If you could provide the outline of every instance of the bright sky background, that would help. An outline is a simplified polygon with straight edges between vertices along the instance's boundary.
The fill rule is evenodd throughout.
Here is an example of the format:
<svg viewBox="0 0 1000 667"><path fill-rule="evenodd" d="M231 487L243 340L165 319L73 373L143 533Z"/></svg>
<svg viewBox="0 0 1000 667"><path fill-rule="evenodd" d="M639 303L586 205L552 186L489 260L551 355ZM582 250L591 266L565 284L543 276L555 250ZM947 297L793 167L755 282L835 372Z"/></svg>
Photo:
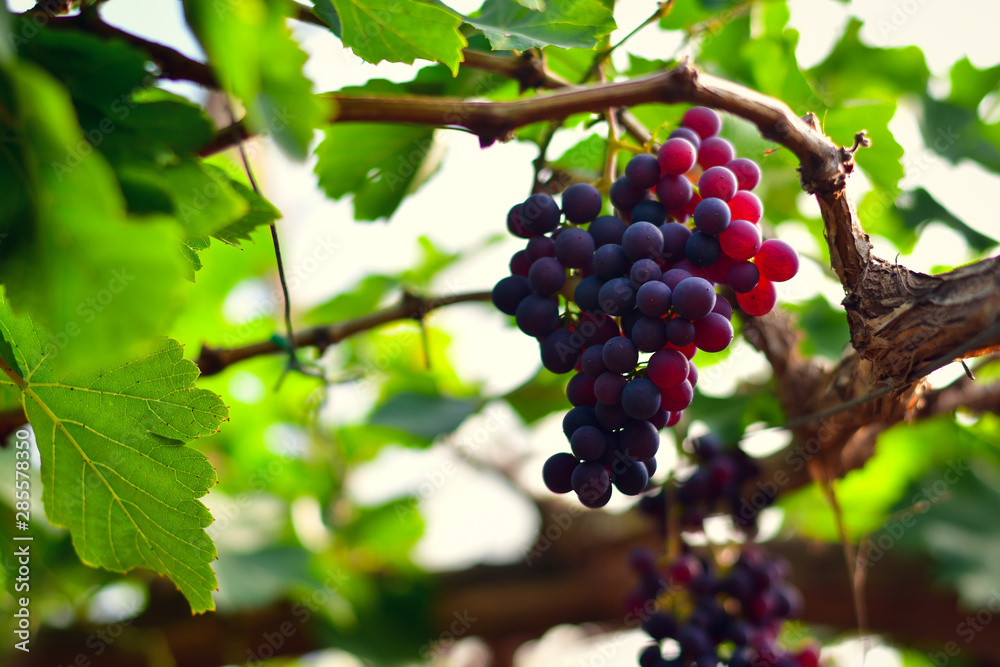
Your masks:
<svg viewBox="0 0 1000 667"><path fill-rule="evenodd" d="M416 237L426 234L448 250L467 250L503 229L506 210L527 195L535 149L514 143L480 149L475 138L465 133L440 131L437 139L448 149L443 168L414 196L406 199L390 223L354 223L349 201L327 201L316 186L312 163L290 163L267 141L257 167L266 194L285 215L279 226L286 263L292 267L310 256L318 238L332 235L339 248L333 260L322 265L291 297L300 309L347 288L367 272L399 270L416 260ZM355 475L348 489L358 502L378 503L406 493L419 493L428 528L413 557L431 569L461 568L481 561L517 561L530 546L539 521L532 507L501 478L474 470L444 444L423 453L392 447ZM952 3L930 0L868 0L847 5L833 0L791 0L792 26L801 32L797 57L804 68L823 60L851 13L866 20L861 39L873 46L919 45L934 75L943 78L954 61L966 54L978 68L1000 63L1000 40L996 40L1000 3L975 3L973 20ZM484 380L487 392L504 392L529 378L538 367L537 348L527 337L505 326L504 318L474 306L439 310L431 321L454 335L453 361L462 377ZM982 194L1000 190L1000 179L969 163L953 167L929 152L921 141L913 109L900 108L891 128L906 151L904 165L920 165L919 175L909 168L904 187L922 186L972 226L994 235L998 232L994 202ZM419 66L364 63L328 34L310 26L295 27L311 57L307 72L319 91L360 84L377 77L398 81L410 80ZM489 461L497 453L527 456L522 483L541 494L540 465L549 454L565 449L558 413L529 431L505 405L495 404L486 412L502 425L476 454ZM605 648L606 665L634 667L638 638L632 634L581 641L579 628L557 628L533 648L525 647L522 664L556 667L587 664L595 649ZM103 7L105 19L137 34L168 43L193 57L204 57L183 24L180 1L114 0ZM511 238L440 278L441 291L488 289L507 272L508 257L522 245ZM938 224L928 228L913 252L898 261L918 270L970 260L960 237ZM725 377L706 378L701 385L707 393L726 394L746 374L767 372L764 362L744 343L740 343ZM835 303L843 297L840 287L807 262L779 297L785 301L806 299L820 289ZM334 388L329 418L355 418L370 406L370 396L348 387ZM632 39L630 50L648 58L671 57L678 45L652 27ZM654 0L619 2L615 42L654 11ZM238 319L254 309L259 295L252 283L227 302L227 311ZM781 236L809 254L816 250L806 231L785 225ZM452 440L466 443L485 422L479 416L463 426ZM867 664L883 667L900 664L893 654L883 651L871 654ZM555 155L582 137L567 131L552 148ZM861 664L850 647L837 652L839 665ZM453 0L446 3L460 11L473 11L482 0ZM897 252L887 240L875 238L877 254L892 258ZM438 484L428 484L449 461L457 470ZM182 84L171 89L199 98L199 88ZM617 495L608 509L619 512L630 504ZM852 188L858 196L865 189L864 177L854 177ZM7 3L17 12L35 4L28 0ZM777 447L782 441L762 438L760 448ZM816 206L805 196L803 206Z"/></svg>

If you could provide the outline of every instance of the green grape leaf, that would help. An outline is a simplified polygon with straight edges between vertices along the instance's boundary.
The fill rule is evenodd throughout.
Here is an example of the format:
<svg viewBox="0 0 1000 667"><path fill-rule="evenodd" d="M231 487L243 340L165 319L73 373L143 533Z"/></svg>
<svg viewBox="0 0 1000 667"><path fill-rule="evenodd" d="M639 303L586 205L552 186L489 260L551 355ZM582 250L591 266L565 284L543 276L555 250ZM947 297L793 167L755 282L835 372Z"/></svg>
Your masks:
<svg viewBox="0 0 1000 667"><path fill-rule="evenodd" d="M546 10L546 4L545 0L515 0L518 4L522 6L532 10L541 12Z"/></svg>
<svg viewBox="0 0 1000 667"><path fill-rule="evenodd" d="M318 16L328 25L331 32L339 38L343 35L339 16L333 5L331 0L313 0L314 12Z"/></svg>
<svg viewBox="0 0 1000 667"><path fill-rule="evenodd" d="M311 82L302 74L307 56L293 39L285 21L284 4L262 0L245 0L235 3L210 3L184 0L185 17L199 39L223 85L246 104L248 124L256 131L269 131L286 154L295 159L304 160L314 130L326 122L332 111L330 101L313 94Z"/></svg>
<svg viewBox="0 0 1000 667"><path fill-rule="evenodd" d="M531 424L556 411L565 409L566 401L565 389L567 379L563 376L554 374L542 367L534 377L509 392L502 397L518 414L526 424Z"/></svg>
<svg viewBox="0 0 1000 667"><path fill-rule="evenodd" d="M320 185L329 197L337 199L354 192L355 219L360 220L372 220L391 217L405 196L422 184L439 167L441 154L435 150L434 130L429 128L371 123L332 124L326 131L326 138L316 147L317 161L315 169Z"/></svg>
<svg viewBox="0 0 1000 667"><path fill-rule="evenodd" d="M217 167L192 160L187 160L166 168L160 173L169 186L174 202L176 217L182 224L188 236L199 236L212 234L239 220L249 212L249 203L235 191L228 176Z"/></svg>
<svg viewBox="0 0 1000 667"><path fill-rule="evenodd" d="M239 219L213 232L211 236L229 245L241 247L240 242L251 240L251 233L261 226L269 225L282 216L273 205L250 188L235 180L230 180L229 183L235 191L249 203L249 210Z"/></svg>
<svg viewBox="0 0 1000 667"><path fill-rule="evenodd" d="M981 233L967 224L942 205L928 192L923 188L918 188L897 204L897 209L906 228L918 235L929 222L938 222L961 234L970 247L979 252L983 252L999 244L997 240Z"/></svg>
<svg viewBox="0 0 1000 667"><path fill-rule="evenodd" d="M383 61L411 63L418 58L441 62L448 66L453 75L457 75L463 49L468 43L459 30L462 21L460 16L444 6L417 0L332 0L340 19L343 42L360 57L372 63Z"/></svg>
<svg viewBox="0 0 1000 667"><path fill-rule="evenodd" d="M369 421L373 425L394 428L427 440L432 440L438 436L456 430L469 415L478 411L482 404L478 399L459 399L438 395L431 395L406 391L402 391L393 395L377 408Z"/></svg>
<svg viewBox="0 0 1000 667"><path fill-rule="evenodd" d="M143 566L171 578L190 602L192 610L198 613L214 609L211 593L217 585L210 563L216 558L215 546L205 531L213 517L199 500L216 483L216 472L204 454L183 444L216 432L229 413L218 394L193 386L199 371L193 362L184 359L180 343L164 338L153 343L146 354L100 370L60 372L50 367L43 341L47 336L27 317L17 317L5 302L0 303L0 332L13 349L23 376L12 370L0 377L0 385L15 385L21 390L23 407L35 433L40 455L45 513L52 524L69 528L77 554L84 563L120 572Z"/></svg>
<svg viewBox="0 0 1000 667"><path fill-rule="evenodd" d="M513 0L486 0L478 14L466 19L469 24L483 31L495 50L523 50L536 46L542 47L550 45L565 48L594 49L601 38L609 34L617 27L610 9L597 0L548 0L545 12L534 11Z"/></svg>
<svg viewBox="0 0 1000 667"><path fill-rule="evenodd" d="M68 146L85 145L70 99L64 88L38 67L21 61L0 77L14 101L13 112L0 121L0 129L17 140L0 157L0 177L7 185L8 199L0 209L0 232L7 235L0 247L0 276L13 309L29 312L52 332L53 355L67 368L80 363L98 363L137 348L167 327L179 305L183 261L175 249L179 230L175 222L159 218L132 224L126 218L124 197L113 172L99 152L88 152L72 165L60 164Z"/></svg>

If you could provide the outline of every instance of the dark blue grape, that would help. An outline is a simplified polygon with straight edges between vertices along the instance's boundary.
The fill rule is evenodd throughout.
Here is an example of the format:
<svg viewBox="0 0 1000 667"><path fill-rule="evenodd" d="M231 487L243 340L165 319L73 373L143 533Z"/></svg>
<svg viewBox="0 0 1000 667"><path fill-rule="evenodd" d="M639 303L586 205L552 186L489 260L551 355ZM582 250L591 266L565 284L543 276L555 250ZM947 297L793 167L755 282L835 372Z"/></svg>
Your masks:
<svg viewBox="0 0 1000 667"><path fill-rule="evenodd" d="M566 394L569 401L573 406L589 406L593 407L597 401L594 391L594 379L582 373L577 373L572 377L567 385Z"/></svg>
<svg viewBox="0 0 1000 667"><path fill-rule="evenodd" d="M594 392L596 399L602 403L611 405L620 403L622 391L627 383L627 379L621 374L609 371L608 370L595 379Z"/></svg>
<svg viewBox="0 0 1000 667"><path fill-rule="evenodd" d="M633 419L640 420L645 420L654 415L660 408L661 398L659 389L650 379L643 377L633 379L627 384L622 393L621 404L626 413Z"/></svg>
<svg viewBox="0 0 1000 667"><path fill-rule="evenodd" d="M624 176L617 179L612 185L609 191L609 196L612 203L617 209L624 211L629 211L637 204L645 198L646 192L644 189L638 187Z"/></svg>
<svg viewBox="0 0 1000 667"><path fill-rule="evenodd" d="M607 215L596 218L588 227L588 231L594 239L595 246L598 247L609 244L615 244L620 245L623 233L627 227L626 222L617 216Z"/></svg>
<svg viewBox="0 0 1000 667"><path fill-rule="evenodd" d="M689 320L681 318L673 318L667 323L666 330L667 339L671 343L679 347L683 347L693 342L695 334L695 328L693 323Z"/></svg>
<svg viewBox="0 0 1000 667"><path fill-rule="evenodd" d="M596 275L592 275L582 279L577 285L574 291L574 300L583 312L591 313L600 311L599 291L606 281Z"/></svg>
<svg viewBox="0 0 1000 667"><path fill-rule="evenodd" d="M587 491L584 493L578 494L578 498L582 505L591 509L595 509L606 506L612 496L612 486L609 485L603 494L595 497L595 493L592 491Z"/></svg>
<svg viewBox="0 0 1000 667"><path fill-rule="evenodd" d="M532 263L543 257L555 257L555 243L551 238L543 236L537 236L530 239L526 245L525 251L529 259Z"/></svg>
<svg viewBox="0 0 1000 667"><path fill-rule="evenodd" d="M620 336L621 334L615 319L606 315L599 313L597 314L586 314L580 318L580 322L576 329L579 334L583 337L583 343L584 347L588 347L592 345L602 345L612 338Z"/></svg>
<svg viewBox="0 0 1000 667"><path fill-rule="evenodd" d="M598 401L594 408L599 426L606 431L613 431L622 428L629 421L629 417L620 404L606 404Z"/></svg>
<svg viewBox="0 0 1000 667"><path fill-rule="evenodd" d="M722 297L718 297L712 312L715 312L723 316L731 321L733 312L732 307L728 300Z"/></svg>
<svg viewBox="0 0 1000 667"><path fill-rule="evenodd" d="M631 211L630 216L633 223L641 221L646 221L658 226L665 223L667 219L667 211L661 203L655 200L643 200L636 205Z"/></svg>
<svg viewBox="0 0 1000 667"><path fill-rule="evenodd" d="M545 336L559 327L559 312L557 302L551 298L535 294L531 294L521 301L515 312L515 320L519 328L526 334L540 338Z"/></svg>
<svg viewBox="0 0 1000 667"><path fill-rule="evenodd" d="M580 341L567 329L558 328L543 338L540 343L540 354L543 366L551 372L559 374L566 373L573 370L579 360L581 353Z"/></svg>
<svg viewBox="0 0 1000 667"><path fill-rule="evenodd" d="M686 624L679 628L676 637L681 649L681 657L693 658L699 655L706 653L712 649L712 644L708 635L704 629L691 624Z"/></svg>
<svg viewBox="0 0 1000 667"><path fill-rule="evenodd" d="M685 259L685 245L693 232L685 225L675 222L668 222L661 225L660 229L663 240L663 247L661 255L662 259L666 262L677 262Z"/></svg>
<svg viewBox="0 0 1000 667"><path fill-rule="evenodd" d="M561 213L558 205L552 197L543 193L532 194L523 204L520 211L521 221L526 228L537 234L545 234L555 230L559 223L561 217Z"/></svg>
<svg viewBox="0 0 1000 667"><path fill-rule="evenodd" d="M590 426L585 426L576 430L570 439L571 448L574 455L578 458L584 461L594 461L600 458L604 452L606 445L606 441L604 433L600 429Z"/></svg>
<svg viewBox="0 0 1000 667"><path fill-rule="evenodd" d="M643 352L655 352L663 347L667 341L664 321L656 317L642 316L636 321L628 335L633 341L638 349Z"/></svg>
<svg viewBox="0 0 1000 667"><path fill-rule="evenodd" d="M718 235L728 227L731 219L731 211L724 200L714 197L708 197L699 202L694 211L693 216L694 223L698 230L707 234Z"/></svg>
<svg viewBox="0 0 1000 667"><path fill-rule="evenodd" d="M594 220L599 215L602 204L602 198L599 189L588 183L577 183L570 186L562 194L563 210L568 221L578 225Z"/></svg>
<svg viewBox="0 0 1000 667"><path fill-rule="evenodd" d="M637 461L646 461L651 459L656 455L659 445L659 433L653 424L646 419L631 419L624 426L621 435L622 448L626 455ZM657 391L657 403L660 395Z"/></svg>
<svg viewBox="0 0 1000 667"><path fill-rule="evenodd" d="M640 494L645 488L648 482L648 471L642 463L634 462L627 458L624 458L612 465L612 476L614 485L623 495L634 496Z"/></svg>
<svg viewBox="0 0 1000 667"><path fill-rule="evenodd" d="M608 280L622 276L628 272L630 263L628 258L622 246L615 244L606 244L596 249L593 255L593 268L596 275L605 280Z"/></svg>
<svg viewBox="0 0 1000 667"><path fill-rule="evenodd" d="M626 229L623 235L622 246L628 259L634 262L643 258L656 258L661 254L663 247L663 238L658 226L648 222L635 222Z"/></svg>
<svg viewBox="0 0 1000 667"><path fill-rule="evenodd" d="M609 280L602 286L598 294L599 304L604 313L614 316L624 315L635 308L635 301L636 291L629 278L620 277Z"/></svg>
<svg viewBox="0 0 1000 667"><path fill-rule="evenodd" d="M717 296L710 282L700 277L690 277L679 282L672 291L672 304L677 315L685 319L694 320L704 317L710 313L715 304Z"/></svg>
<svg viewBox="0 0 1000 667"><path fill-rule="evenodd" d="M685 255L688 261L698 267L708 267L715 263L721 254L721 247L717 237L698 231L692 234L685 245Z"/></svg>
<svg viewBox="0 0 1000 667"><path fill-rule="evenodd" d="M601 463L594 461L587 461L579 464L574 470L571 476L572 489L583 499L594 501L601 497L610 487L610 476L608 471Z"/></svg>
<svg viewBox="0 0 1000 667"><path fill-rule="evenodd" d="M667 175L662 177L656 186L655 191L660 203L669 211L676 211L684 208L691 200L693 193L692 183L684 175Z"/></svg>
<svg viewBox="0 0 1000 667"><path fill-rule="evenodd" d="M653 281L644 284L639 287L636 294L636 304L638 309L645 315L652 317L661 317L667 313L671 306L671 290L667 285L660 281Z"/></svg>
<svg viewBox="0 0 1000 667"><path fill-rule="evenodd" d="M542 473L543 480L547 488L554 493L561 494L567 493L573 489L571 481L572 475L579 463L576 457L568 453L558 453L548 458L543 466Z"/></svg>
<svg viewBox="0 0 1000 667"><path fill-rule="evenodd" d="M509 210L507 217L507 228L511 234L518 237L527 239L537 235L524 225L521 219L520 211L522 204L518 203Z"/></svg>
<svg viewBox="0 0 1000 667"><path fill-rule="evenodd" d="M733 264L729 269L727 276L727 283L737 294L744 294L752 291L759 284L760 272L756 265L748 261L741 261Z"/></svg>
<svg viewBox="0 0 1000 667"><path fill-rule="evenodd" d="M651 188L656 184L660 177L660 168L656 157L647 153L643 153L636 155L630 159L626 165L625 172L625 176L636 188L644 190Z"/></svg>
<svg viewBox="0 0 1000 667"><path fill-rule="evenodd" d="M606 367L613 372L621 374L633 371L638 361L639 352L632 340L622 336L609 339L604 345L602 351L602 358Z"/></svg>
<svg viewBox="0 0 1000 667"><path fill-rule="evenodd" d="M644 315L636 308L625 314L620 317L622 334L627 337L631 338L631 337L635 323Z"/></svg>
<svg viewBox="0 0 1000 667"><path fill-rule="evenodd" d="M670 269L663 274L661 281L665 284L672 290L683 280L691 277L690 273L682 269L674 268L675 269Z"/></svg>
<svg viewBox="0 0 1000 667"><path fill-rule="evenodd" d="M492 290L491 299L496 308L507 315L514 315L520 302L532 292L527 279L521 276L513 275L501 279Z"/></svg>
<svg viewBox="0 0 1000 667"><path fill-rule="evenodd" d="M526 250L522 250L515 252L510 261L509 266L511 274L527 278L528 273L532 262L528 256Z"/></svg>
<svg viewBox="0 0 1000 667"><path fill-rule="evenodd" d="M592 265L595 246L593 239L587 231L577 228L565 228L554 241L555 249L555 256L563 266L571 268L584 268Z"/></svg>
<svg viewBox="0 0 1000 667"><path fill-rule="evenodd" d="M561 290L566 280L566 269L555 257L542 257L534 262L529 271L528 280L533 291L544 296L552 296Z"/></svg>
<svg viewBox="0 0 1000 667"><path fill-rule="evenodd" d="M581 368L584 373L596 379L607 370L602 358L603 345L593 345L586 348L583 353L581 359Z"/></svg>
<svg viewBox="0 0 1000 667"><path fill-rule="evenodd" d="M664 639L673 638L678 629L678 625L674 616L665 612L655 612L645 619L642 625L643 630L655 640L659 641Z"/></svg>
<svg viewBox="0 0 1000 667"><path fill-rule="evenodd" d="M659 281L662 276L662 272L658 264L653 259L640 259L633 264L630 271L629 276L633 284L637 289L642 285L651 281Z"/></svg>
<svg viewBox="0 0 1000 667"><path fill-rule="evenodd" d="M564 434L569 439L577 428L585 425L598 426L595 409L587 406L579 406L573 408L567 412L563 419L562 424Z"/></svg>

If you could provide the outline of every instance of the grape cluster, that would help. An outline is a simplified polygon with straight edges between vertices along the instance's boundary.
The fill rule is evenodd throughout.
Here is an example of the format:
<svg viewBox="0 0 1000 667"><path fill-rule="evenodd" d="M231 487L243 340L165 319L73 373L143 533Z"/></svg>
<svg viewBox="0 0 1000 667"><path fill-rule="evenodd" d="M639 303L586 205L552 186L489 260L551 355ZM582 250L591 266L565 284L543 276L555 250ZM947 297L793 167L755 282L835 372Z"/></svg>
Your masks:
<svg viewBox="0 0 1000 667"><path fill-rule="evenodd" d="M698 555L689 549L661 567L654 552L643 548L635 549L630 556L631 566L640 579L629 600L630 611L642 619L642 628L654 641L640 651L639 667L715 667L721 662L729 667L817 667L819 660L818 646L810 644L796 652L786 652L775 645L784 619L797 616L801 609L801 596L786 580L788 573L787 563L781 559L769 557L758 545L744 545L734 563L724 568L717 566L710 554Z"/></svg>
<svg viewBox="0 0 1000 667"><path fill-rule="evenodd" d="M776 301L773 282L791 279L799 268L795 250L780 240L763 240L758 224L762 214L761 201L750 191L760 182L761 170L751 159L736 158L732 144L718 136L722 119L712 109L693 107L655 156L645 153L634 156L610 188L609 197L619 215L601 215L603 200L600 191L588 183L573 184L563 192L561 208L549 194L537 193L511 208L506 219L509 232L528 241L510 260L511 275L498 281L492 293L493 303L525 333L538 339L543 366L554 373L573 373L566 390L572 407L562 424L572 452L553 455L542 468L545 484L555 493L575 492L586 507L602 507L611 498L612 486L628 496L642 493L655 469L660 429L676 424L692 400L699 374L692 360L697 350L720 352L733 341L732 304L716 292L716 284L730 287L744 313L757 316L770 312Z"/></svg>
<svg viewBox="0 0 1000 667"><path fill-rule="evenodd" d="M757 477L760 471L754 459L737 446L728 449L717 436L709 434L692 440L691 444L696 468L688 477L674 485L666 485L657 493L643 497L638 505L640 511L652 517L658 525L664 526L670 507L677 507L682 529L700 531L704 519L713 514L726 513L731 516L736 526L749 535L755 534L758 512L775 499L770 495L762 502L751 504L743 499L741 491L745 483Z"/></svg>

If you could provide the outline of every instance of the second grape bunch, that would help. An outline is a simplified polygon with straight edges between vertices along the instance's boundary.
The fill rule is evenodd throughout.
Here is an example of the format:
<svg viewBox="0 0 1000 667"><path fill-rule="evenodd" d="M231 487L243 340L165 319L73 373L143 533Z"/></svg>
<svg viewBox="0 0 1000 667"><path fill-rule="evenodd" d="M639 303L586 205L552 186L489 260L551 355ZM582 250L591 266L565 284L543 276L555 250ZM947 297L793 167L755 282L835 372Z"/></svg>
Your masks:
<svg viewBox="0 0 1000 667"><path fill-rule="evenodd" d="M738 306L749 316L765 315L776 305L775 283L793 278L799 268L796 252L782 240L763 240L759 225L764 208L753 190L761 180L761 169L750 159L737 157L731 143L718 135L723 123L715 110L694 106L656 154L636 154L610 188L609 199L619 215L600 215L604 203L599 189L587 183L574 184L564 191L561 206L548 194L535 194L511 208L506 219L509 232L528 241L510 260L511 275L498 281L491 296L497 309L514 317L520 330L538 339L543 366L554 373L574 373L566 389L572 407L562 423L571 451L552 456L543 467L544 482L553 493L574 492L586 507L601 507L609 501L613 486L626 495L639 495L655 470L660 430L676 424L692 401L699 374L693 360L697 350L719 352L733 342L732 305L715 291L718 284L732 288Z"/></svg>

